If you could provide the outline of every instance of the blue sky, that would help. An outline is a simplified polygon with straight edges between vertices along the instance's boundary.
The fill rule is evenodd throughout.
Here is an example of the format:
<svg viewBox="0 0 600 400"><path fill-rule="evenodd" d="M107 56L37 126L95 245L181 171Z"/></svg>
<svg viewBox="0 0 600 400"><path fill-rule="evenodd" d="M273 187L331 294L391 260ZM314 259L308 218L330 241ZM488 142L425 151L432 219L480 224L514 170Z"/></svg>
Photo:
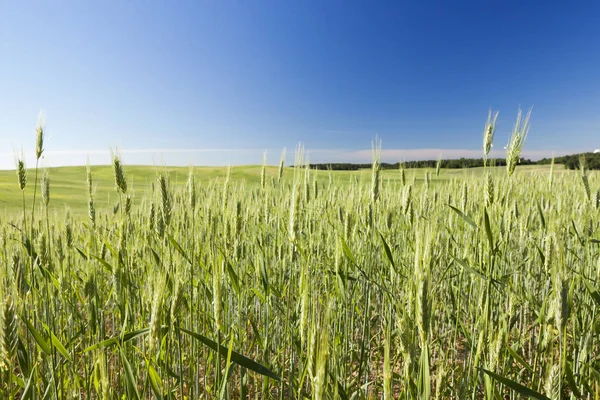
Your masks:
<svg viewBox="0 0 600 400"><path fill-rule="evenodd" d="M127 164L144 163L195 165L260 163L267 148L270 162L276 164L284 147L292 154L297 143L303 142L311 161L368 161L373 136L382 137L385 160L481 155L482 132L489 107L500 110L495 149L503 149L519 108L535 105L525 154L534 157L600 148L600 4L596 2L480 1L283 1L16 1L0 0L0 168L13 168L15 151L23 149L29 164L33 163L34 128L40 108L47 114L46 165L83 164L88 156L93 163L109 163L109 147L119 147Z"/></svg>

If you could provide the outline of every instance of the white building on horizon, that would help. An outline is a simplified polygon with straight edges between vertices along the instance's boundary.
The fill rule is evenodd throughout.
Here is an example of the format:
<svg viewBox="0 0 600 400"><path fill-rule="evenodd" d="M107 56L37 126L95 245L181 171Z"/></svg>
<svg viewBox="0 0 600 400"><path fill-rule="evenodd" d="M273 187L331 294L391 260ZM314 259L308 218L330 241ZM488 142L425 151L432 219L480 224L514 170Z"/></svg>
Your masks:
<svg viewBox="0 0 600 400"><path fill-rule="evenodd" d="M593 153L600 153L600 149L595 149Z"/></svg>

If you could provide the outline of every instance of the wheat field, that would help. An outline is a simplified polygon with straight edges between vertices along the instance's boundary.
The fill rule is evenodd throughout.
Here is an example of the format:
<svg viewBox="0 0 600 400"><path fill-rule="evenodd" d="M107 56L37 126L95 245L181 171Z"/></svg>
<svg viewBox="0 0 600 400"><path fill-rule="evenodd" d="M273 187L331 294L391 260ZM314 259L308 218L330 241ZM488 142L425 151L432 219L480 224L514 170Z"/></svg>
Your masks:
<svg viewBox="0 0 600 400"><path fill-rule="evenodd" d="M246 170L222 169L216 175L198 170L146 169L143 179L134 180L118 154L113 155L113 166L44 171L20 166L0 185L6 196L0 224L0 338L0 392L3 398L93 399L300 398L325 399L555 399L600 399L600 179L594 171L564 172L559 167L488 167L474 171L420 170L380 171L375 147L372 170L348 173L309 170L299 149L294 168L257 166ZM62 173L71 174L73 186L66 180L54 187Z"/></svg>

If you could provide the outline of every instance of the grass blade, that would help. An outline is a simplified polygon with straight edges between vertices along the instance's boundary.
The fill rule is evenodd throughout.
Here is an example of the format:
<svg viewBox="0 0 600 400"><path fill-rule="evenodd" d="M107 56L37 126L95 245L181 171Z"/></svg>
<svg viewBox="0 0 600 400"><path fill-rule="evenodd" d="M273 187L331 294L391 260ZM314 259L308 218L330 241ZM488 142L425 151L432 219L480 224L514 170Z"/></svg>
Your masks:
<svg viewBox="0 0 600 400"><path fill-rule="evenodd" d="M47 341L44 338L40 332L36 330L34 326L32 325L30 321L29 321L23 317L21 317L21 318L26 325L29 331L32 335L40 348L46 355L50 355L51 353L51 348Z"/></svg>
<svg viewBox="0 0 600 400"><path fill-rule="evenodd" d="M31 373L28 380L23 392L21 399L26 400L32 398L33 393L35 389L33 385L32 386L33 376L35 371L35 367Z"/></svg>
<svg viewBox="0 0 600 400"><path fill-rule="evenodd" d="M64 358L70 362L72 362L72 360L69 355L67 350L63 344L60 341L53 333L49 331L51 336L51 340L54 347Z"/></svg>
<svg viewBox="0 0 600 400"><path fill-rule="evenodd" d="M158 399L162 399L162 395L163 385L162 381L156 370L150 362L146 359L146 364L148 371L148 376L150 380L151 387L154 394Z"/></svg>
<svg viewBox="0 0 600 400"><path fill-rule="evenodd" d="M83 353L88 352L97 349L114 345L120 343L120 337L115 337L108 339L93 345L83 350ZM145 335L150 332L150 328L141 329L123 334L123 338L122 343L129 341L141 336Z"/></svg>
<svg viewBox="0 0 600 400"><path fill-rule="evenodd" d="M358 266L358 264L352 252L348 246L345 240L340 236L340 239L342 244L342 248L345 254L348 258L353 264L353 265Z"/></svg>
<svg viewBox="0 0 600 400"><path fill-rule="evenodd" d="M231 354L231 361L247 369L276 380L280 382L281 378L278 375L266 367L258 363L239 353L232 351ZM200 334L188 330L180 327L181 331L194 338L214 351L219 351L222 357L227 357L229 349L221 344L220 348L217 343Z"/></svg>
<svg viewBox="0 0 600 400"><path fill-rule="evenodd" d="M122 347L119 350L119 355L122 363L125 370L125 377L129 388L133 395L135 399L139 400L140 398L139 393L137 389L137 384L133 372L132 368L124 353Z"/></svg>
<svg viewBox="0 0 600 400"><path fill-rule="evenodd" d="M600 293L598 290L594 290L592 286L586 281L585 280L583 281L586 287L592 298L596 303L599 307L600 305Z"/></svg>
<svg viewBox="0 0 600 400"><path fill-rule="evenodd" d="M384 247L386 255L393 269L396 270L396 267L391 250L389 246L386 241L381 232L379 232L380 237Z"/></svg>
<svg viewBox="0 0 600 400"><path fill-rule="evenodd" d="M526 362L524 358L519 355L516 351L509 346L507 344L506 348L509 353L520 365L528 370L531 374L535 373L532 367Z"/></svg>
<svg viewBox="0 0 600 400"><path fill-rule="evenodd" d="M179 243L167 232L165 232L165 234L172 245L184 258L187 261L191 264L193 264L191 260L186 253Z"/></svg>
<svg viewBox="0 0 600 400"><path fill-rule="evenodd" d="M487 209L484 209L484 225L487 238L489 243L492 250L493 252L494 247L493 238L490 221L489 216L487 212Z"/></svg>
<svg viewBox="0 0 600 400"><path fill-rule="evenodd" d="M495 380L499 382L508 387L514 391L520 394L529 398L540 400L550 400L550 398L536 391L511 380L495 373L482 368L478 368L482 371L488 375Z"/></svg>
<svg viewBox="0 0 600 400"><path fill-rule="evenodd" d="M461 219L470 225L474 228L477 229L477 226L474 221L460 210L453 206L449 204L448 205L449 207L461 217Z"/></svg>
<svg viewBox="0 0 600 400"><path fill-rule="evenodd" d="M541 224L544 231L546 230L546 222L545 218L543 214L543 211L539 202L537 202L537 208L540 219Z"/></svg>

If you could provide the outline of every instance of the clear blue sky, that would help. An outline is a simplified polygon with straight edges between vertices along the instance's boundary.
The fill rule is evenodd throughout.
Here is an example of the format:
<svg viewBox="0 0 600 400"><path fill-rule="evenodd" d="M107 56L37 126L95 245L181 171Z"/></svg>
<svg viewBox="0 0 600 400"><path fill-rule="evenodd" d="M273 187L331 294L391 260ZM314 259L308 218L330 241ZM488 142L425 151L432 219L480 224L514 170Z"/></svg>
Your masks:
<svg viewBox="0 0 600 400"><path fill-rule="evenodd" d="M417 158L439 152L443 155L480 154L482 130L490 107L501 110L495 149L503 149L519 108L534 105L531 131L525 149L533 156L600 148L600 2L480 1L280 1L0 1L0 168L13 167L15 150L24 149L30 165L38 110L46 109L48 164L83 163L88 153L93 162L107 163L109 146L119 146L126 163L209 164L261 163L263 150L269 149L269 162L276 162L284 146L291 152L302 141L312 161L363 161L375 135L382 137L385 157Z"/></svg>

